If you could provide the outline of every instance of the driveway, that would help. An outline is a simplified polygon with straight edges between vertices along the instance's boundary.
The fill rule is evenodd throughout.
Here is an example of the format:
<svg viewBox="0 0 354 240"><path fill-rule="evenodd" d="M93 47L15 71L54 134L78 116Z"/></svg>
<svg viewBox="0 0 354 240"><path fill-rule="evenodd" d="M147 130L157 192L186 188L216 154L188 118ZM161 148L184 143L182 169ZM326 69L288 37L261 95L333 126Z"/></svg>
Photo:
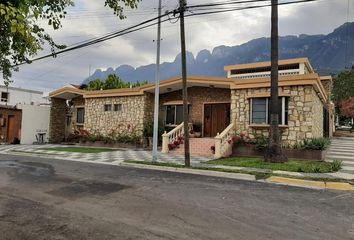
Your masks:
<svg viewBox="0 0 354 240"><path fill-rule="evenodd" d="M305 189L262 183L201 176L113 166L20 156L0 155L0 219L1 239L76 239L222 239L282 239L341 239L354 239L354 193Z"/></svg>

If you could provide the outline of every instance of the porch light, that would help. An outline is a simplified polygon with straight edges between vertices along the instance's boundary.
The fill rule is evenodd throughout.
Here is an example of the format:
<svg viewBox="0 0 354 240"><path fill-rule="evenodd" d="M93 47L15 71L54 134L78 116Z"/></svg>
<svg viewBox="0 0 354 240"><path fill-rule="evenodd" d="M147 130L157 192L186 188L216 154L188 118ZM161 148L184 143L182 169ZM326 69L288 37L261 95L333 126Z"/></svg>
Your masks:
<svg viewBox="0 0 354 240"><path fill-rule="evenodd" d="M167 90L169 93L172 89L173 88L167 88Z"/></svg>
<svg viewBox="0 0 354 240"><path fill-rule="evenodd" d="M216 86L212 85L209 85L210 88L214 88Z"/></svg>

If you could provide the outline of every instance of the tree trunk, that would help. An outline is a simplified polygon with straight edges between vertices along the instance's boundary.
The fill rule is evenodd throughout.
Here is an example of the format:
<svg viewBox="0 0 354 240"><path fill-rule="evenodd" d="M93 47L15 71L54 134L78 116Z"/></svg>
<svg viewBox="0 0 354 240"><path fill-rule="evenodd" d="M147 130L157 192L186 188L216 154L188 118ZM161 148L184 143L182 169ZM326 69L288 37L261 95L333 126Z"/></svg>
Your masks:
<svg viewBox="0 0 354 240"><path fill-rule="evenodd" d="M288 161L287 157L283 154L281 146L281 136L279 128L279 112L278 82L278 59L278 0L272 0L271 21L271 96L269 108L270 120L269 142L269 146L266 152L265 157L265 162L286 162Z"/></svg>

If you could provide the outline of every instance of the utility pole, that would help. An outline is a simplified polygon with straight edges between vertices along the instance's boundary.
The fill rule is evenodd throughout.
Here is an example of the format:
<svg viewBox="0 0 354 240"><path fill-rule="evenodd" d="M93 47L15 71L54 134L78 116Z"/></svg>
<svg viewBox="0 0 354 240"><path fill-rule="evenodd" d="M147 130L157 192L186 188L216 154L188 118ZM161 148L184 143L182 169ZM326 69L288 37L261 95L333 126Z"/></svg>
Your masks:
<svg viewBox="0 0 354 240"><path fill-rule="evenodd" d="M183 111L184 133L184 142L185 162L185 166L188 167L190 166L190 158L189 137L189 125L188 106L187 85L187 73L186 54L185 33L184 19L184 15L186 4L187 6L186 0L179 0L180 23L180 27L181 49L182 71L182 75L183 97Z"/></svg>
<svg viewBox="0 0 354 240"><path fill-rule="evenodd" d="M152 160L153 162L157 161L157 157L158 137L158 133L159 113L159 95L160 75L160 59L161 39L161 18L162 4L162 0L159 0L158 13L158 22L157 41L156 39L157 45L156 68L156 72L155 91L154 112L153 141L153 149L152 156L153 156Z"/></svg>
<svg viewBox="0 0 354 240"><path fill-rule="evenodd" d="M279 76L278 74L279 70L278 41L278 0L272 0L271 15L271 96L269 109L270 115L270 121L269 144L268 151L266 152L265 159L266 162L286 162L288 161L287 157L283 155L281 144L281 139L279 127L279 110L278 81Z"/></svg>

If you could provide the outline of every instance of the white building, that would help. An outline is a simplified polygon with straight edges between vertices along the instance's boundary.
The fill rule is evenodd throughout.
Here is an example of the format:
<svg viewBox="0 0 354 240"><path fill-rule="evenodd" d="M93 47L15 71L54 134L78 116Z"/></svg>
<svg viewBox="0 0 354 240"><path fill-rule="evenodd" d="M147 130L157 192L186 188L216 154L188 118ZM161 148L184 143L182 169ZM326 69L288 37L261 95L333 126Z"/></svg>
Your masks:
<svg viewBox="0 0 354 240"><path fill-rule="evenodd" d="M50 109L49 105L40 106L32 105L24 105L20 104L22 105L17 105L17 108L22 110L21 131L21 144L32 144L40 141L48 142L49 134ZM40 139L42 135L43 139L41 140Z"/></svg>
<svg viewBox="0 0 354 240"><path fill-rule="evenodd" d="M0 85L0 105L5 105L14 106L18 104L26 104L33 105L48 104L49 102L48 98L47 98L43 96L43 92L39 91L32 90L19 88L12 87L8 87L8 89L6 86Z"/></svg>
<svg viewBox="0 0 354 240"><path fill-rule="evenodd" d="M48 98L43 96L43 92L27 89L2 86L0 84L0 119L3 124L0 127L0 143L12 143L15 139L19 139L21 144L32 144L36 142L47 142L49 135L50 103ZM10 109L17 109L16 111L21 113L15 114Z"/></svg>

